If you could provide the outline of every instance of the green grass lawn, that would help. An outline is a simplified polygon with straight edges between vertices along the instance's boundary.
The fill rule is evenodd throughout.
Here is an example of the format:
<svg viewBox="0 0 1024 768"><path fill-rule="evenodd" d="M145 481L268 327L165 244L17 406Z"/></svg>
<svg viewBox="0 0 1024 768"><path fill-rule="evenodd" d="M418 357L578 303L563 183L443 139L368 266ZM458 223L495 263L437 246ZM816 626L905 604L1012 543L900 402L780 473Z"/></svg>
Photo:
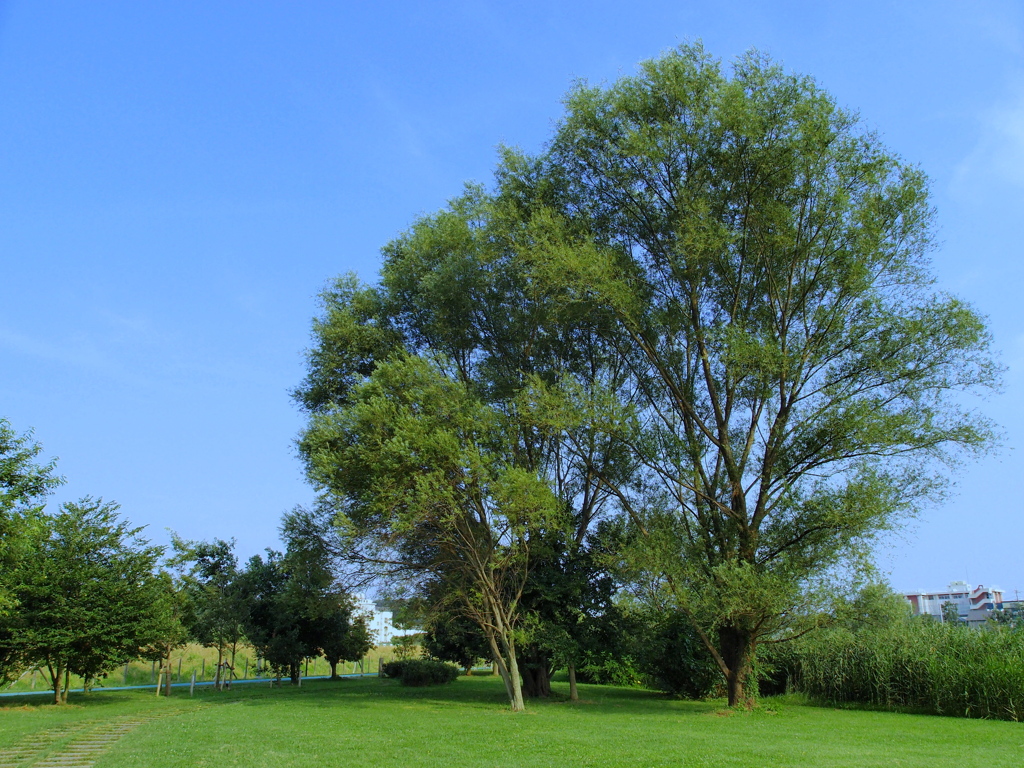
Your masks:
<svg viewBox="0 0 1024 768"><path fill-rule="evenodd" d="M143 692L73 695L67 708L7 699L0 710L0 764L4 763L3 749L20 744L16 765L27 768L47 755L58 755L94 729L143 721L105 748L95 761L96 768L187 766L381 766L457 768L464 766L747 766L858 766L992 767L1024 765L1024 724L863 711L837 710L769 700L762 710L751 713L729 712L721 702L672 701L647 691L581 685L582 702L576 706L563 700L528 703L528 712L514 715L506 708L501 681L488 677L461 678L452 686L409 690L390 680L310 681L299 689L239 685L227 693L205 690L189 700L187 691L165 700Z"/></svg>

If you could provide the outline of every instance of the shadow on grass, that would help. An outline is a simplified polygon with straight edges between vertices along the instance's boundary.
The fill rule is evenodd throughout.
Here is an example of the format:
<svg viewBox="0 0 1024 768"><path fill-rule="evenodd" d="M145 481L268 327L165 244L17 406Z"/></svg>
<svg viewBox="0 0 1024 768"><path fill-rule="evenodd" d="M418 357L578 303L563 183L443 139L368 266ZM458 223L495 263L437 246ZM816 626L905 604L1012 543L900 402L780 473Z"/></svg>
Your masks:
<svg viewBox="0 0 1024 768"><path fill-rule="evenodd" d="M395 680L373 678L358 680L316 681L297 687L268 688L260 691L205 692L201 700L210 703L243 702L251 706L273 706L285 699L296 706L319 707L343 706L356 709L377 707L384 700L424 708L442 707L457 705L501 711L508 708L508 702L500 679L477 677L461 677L453 685L416 688L403 687ZM580 685L580 703L571 703L566 694L556 691L550 699L527 699L527 711L552 708L577 709L588 714L629 715L702 715L723 710L723 702L674 700L654 691L606 686Z"/></svg>
<svg viewBox="0 0 1024 768"><path fill-rule="evenodd" d="M89 694L72 694L67 705L57 707L42 696L12 697L4 700L0 710L36 711L40 713L77 712L83 717L116 715L126 711L137 712L177 710L187 711L201 707L235 704L258 707L275 706L285 701L291 706L315 708L344 707L350 709L374 709L385 701L425 709L441 709L454 705L494 711L508 711L508 701L500 678L478 677L460 677L453 685L416 688L404 687L396 680L373 678L310 681L299 687L246 684L230 690L197 689L192 698L184 691L176 691L170 698L158 697L151 691L113 692L95 691ZM596 715L679 716L708 714L723 710L723 702L674 700L654 691L608 686L580 685L581 702L570 703L566 692L557 689L549 699L527 699L527 712L557 709Z"/></svg>

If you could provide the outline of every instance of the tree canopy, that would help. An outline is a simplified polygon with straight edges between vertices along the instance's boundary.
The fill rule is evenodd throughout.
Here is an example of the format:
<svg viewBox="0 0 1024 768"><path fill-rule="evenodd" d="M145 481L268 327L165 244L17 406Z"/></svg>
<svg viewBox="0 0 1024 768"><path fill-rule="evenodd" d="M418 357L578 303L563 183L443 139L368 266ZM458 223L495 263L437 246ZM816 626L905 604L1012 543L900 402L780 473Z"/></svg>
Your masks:
<svg viewBox="0 0 1024 768"><path fill-rule="evenodd" d="M68 676L75 673L89 681L118 665L159 649L175 630L167 581L153 573L163 549L152 546L138 534L142 531L119 519L116 505L85 497L77 503L65 503L56 514L47 515L45 532L35 540L32 554L21 562L15 593L19 608L3 622L3 646L12 648L27 664L46 664L54 687L55 704L66 702Z"/></svg>
<svg viewBox="0 0 1024 768"><path fill-rule="evenodd" d="M54 461L42 465L35 460L43 448L32 440L31 433L19 435L6 419L0 418L0 617L13 606L12 592L14 585L10 579L17 569L18 560L31 550L33 534L38 532L40 515L43 509L42 501L51 490L62 483L62 479L54 474Z"/></svg>

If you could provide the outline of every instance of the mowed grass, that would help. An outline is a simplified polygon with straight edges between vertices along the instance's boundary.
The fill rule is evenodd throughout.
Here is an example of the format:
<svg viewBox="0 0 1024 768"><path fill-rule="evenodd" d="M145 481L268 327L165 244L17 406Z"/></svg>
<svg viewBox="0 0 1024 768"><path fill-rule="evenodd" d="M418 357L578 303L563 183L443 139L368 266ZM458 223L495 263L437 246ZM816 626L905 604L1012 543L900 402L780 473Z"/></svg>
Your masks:
<svg viewBox="0 0 1024 768"><path fill-rule="evenodd" d="M769 700L759 712L743 713L726 710L721 702L672 701L649 691L581 685L582 703L573 705L563 699L529 703L526 714L509 712L500 680L487 677L462 678L449 687L406 689L391 680L310 681L298 689L248 685L223 693L206 690L189 699L186 691L164 700L149 693L103 693L74 697L66 708L7 700L0 712L0 748L34 733L83 722L94 723L155 714L171 715L143 723L118 741L96 761L96 768L187 766L378 766L449 768L465 766L745 766L928 766L987 767L1024 765L1024 724L863 711L838 710Z"/></svg>

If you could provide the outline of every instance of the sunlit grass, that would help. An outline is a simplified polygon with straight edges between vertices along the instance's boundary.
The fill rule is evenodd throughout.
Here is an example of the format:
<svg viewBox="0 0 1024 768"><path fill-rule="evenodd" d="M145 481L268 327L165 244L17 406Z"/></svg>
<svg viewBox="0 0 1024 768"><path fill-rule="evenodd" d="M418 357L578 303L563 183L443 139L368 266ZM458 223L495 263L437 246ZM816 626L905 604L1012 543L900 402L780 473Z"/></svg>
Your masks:
<svg viewBox="0 0 1024 768"><path fill-rule="evenodd" d="M581 704L566 702L564 686L556 683L557 699L529 703L526 714L509 712L500 681L489 677L461 678L450 686L421 689L401 688L395 681L372 678L336 682L310 681L298 689L265 685L240 686L221 694L207 688L190 699L186 692L165 700L150 693L102 693L73 697L68 708L12 702L0 712L0 743L12 743L23 736L75 722L112 720L131 715L176 712L173 716L145 723L116 742L96 764L97 768L187 766L398 766L404 768L478 766L837 766L1018 766L1024 755L1024 724L862 711L841 711L804 705L797 699L771 701L755 713L727 711L722 702L673 701L647 691L581 685Z"/></svg>

